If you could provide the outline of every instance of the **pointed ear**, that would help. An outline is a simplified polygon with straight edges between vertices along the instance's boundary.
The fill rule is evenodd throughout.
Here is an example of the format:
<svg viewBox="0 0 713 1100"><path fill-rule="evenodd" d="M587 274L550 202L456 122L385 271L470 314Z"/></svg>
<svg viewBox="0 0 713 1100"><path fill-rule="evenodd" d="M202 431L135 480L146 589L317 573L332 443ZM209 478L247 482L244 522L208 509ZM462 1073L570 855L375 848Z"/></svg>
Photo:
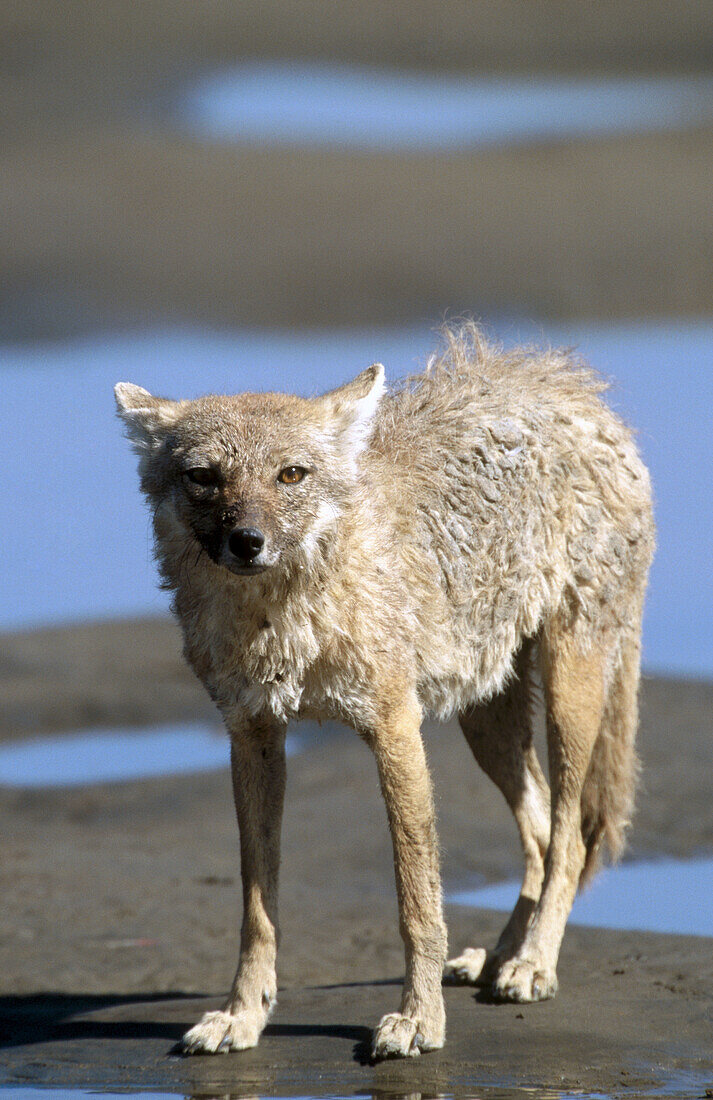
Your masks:
<svg viewBox="0 0 713 1100"><path fill-rule="evenodd" d="M329 392L321 399L325 404L339 440L353 459L366 447L372 429L374 416L385 388L384 367L379 363L375 363L358 375L355 379L336 390Z"/></svg>
<svg viewBox="0 0 713 1100"><path fill-rule="evenodd" d="M130 383L118 383L114 390L118 413L125 423L128 437L137 448L143 449L150 445L163 430L170 426L176 419L179 403L151 395L147 390Z"/></svg>

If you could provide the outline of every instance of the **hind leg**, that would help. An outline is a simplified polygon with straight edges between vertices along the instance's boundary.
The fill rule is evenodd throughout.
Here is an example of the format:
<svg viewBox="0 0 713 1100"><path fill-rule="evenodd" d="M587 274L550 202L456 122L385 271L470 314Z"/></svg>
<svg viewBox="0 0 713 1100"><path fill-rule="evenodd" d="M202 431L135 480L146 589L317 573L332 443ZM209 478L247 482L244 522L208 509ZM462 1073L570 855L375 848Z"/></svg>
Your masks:
<svg viewBox="0 0 713 1100"><path fill-rule="evenodd" d="M553 627L544 634L541 647L547 711L548 749L552 790L552 827L543 889L522 942L516 954L502 965L493 983L493 991L500 999L521 1002L537 1001L553 996L557 989L556 967L563 934L585 862L586 850L582 837L581 796L593 749L601 726L605 693L606 653L595 646L584 648L568 634Z"/></svg>
<svg viewBox="0 0 713 1100"><path fill-rule="evenodd" d="M487 704L470 709L460 716L460 724L477 761L502 792L515 817L525 858L524 880L518 900L493 952L487 952L481 948L466 948L463 954L448 961L444 973L447 980L472 984L489 984L503 962L517 953L540 895L544 876L544 857L549 841L549 791L532 743L531 706L531 660L533 643L529 641L524 644L516 663L517 678L500 694Z"/></svg>

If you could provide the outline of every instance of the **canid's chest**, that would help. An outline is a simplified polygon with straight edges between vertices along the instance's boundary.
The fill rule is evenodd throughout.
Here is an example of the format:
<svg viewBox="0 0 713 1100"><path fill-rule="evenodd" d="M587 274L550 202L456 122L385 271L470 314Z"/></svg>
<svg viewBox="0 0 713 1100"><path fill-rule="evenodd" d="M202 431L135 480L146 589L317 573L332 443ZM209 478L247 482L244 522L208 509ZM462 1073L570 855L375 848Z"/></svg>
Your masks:
<svg viewBox="0 0 713 1100"><path fill-rule="evenodd" d="M252 715L271 715L283 721L310 715L329 717L342 710L336 697L349 692L348 682L354 675L336 671L331 656L334 649L332 634L319 610L304 602L288 601L279 605L267 602L251 607L217 599L211 607L205 607L186 632L188 659L221 709L238 707Z"/></svg>

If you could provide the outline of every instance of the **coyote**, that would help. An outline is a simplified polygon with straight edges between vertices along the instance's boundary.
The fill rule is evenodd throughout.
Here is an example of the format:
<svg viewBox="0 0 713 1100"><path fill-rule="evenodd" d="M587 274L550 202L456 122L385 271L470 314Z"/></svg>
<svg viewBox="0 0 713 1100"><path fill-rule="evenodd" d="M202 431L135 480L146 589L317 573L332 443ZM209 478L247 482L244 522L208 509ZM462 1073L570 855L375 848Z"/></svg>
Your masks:
<svg viewBox="0 0 713 1100"><path fill-rule="evenodd" d="M300 717L338 719L350 724L374 751L391 831L406 974L399 1011L382 1017L373 1035L373 1058L417 1055L444 1045L442 977L488 985L496 999L525 1003L553 997L557 988L556 965L566 922L579 884L594 871L603 842L615 858L633 805L642 600L654 542L649 478L628 430L599 398L606 385L573 355L562 351L503 350L468 323L443 330L443 345L424 371L386 391L383 367L375 363L341 388L311 399L268 393L169 401L125 382L116 386L117 407L139 457L141 485L153 512L158 563L182 628L187 659L220 710L230 735L233 784L240 832L244 911L238 969L224 1009L205 1014L182 1040L186 1053L238 1050L255 1046L276 1002L277 892L287 722ZM444 719L455 713L477 761L500 789L515 816L526 863L521 894L493 952L474 947L447 963L434 806L420 731L424 715ZM530 708L536 659L544 685L551 794L533 748Z"/></svg>

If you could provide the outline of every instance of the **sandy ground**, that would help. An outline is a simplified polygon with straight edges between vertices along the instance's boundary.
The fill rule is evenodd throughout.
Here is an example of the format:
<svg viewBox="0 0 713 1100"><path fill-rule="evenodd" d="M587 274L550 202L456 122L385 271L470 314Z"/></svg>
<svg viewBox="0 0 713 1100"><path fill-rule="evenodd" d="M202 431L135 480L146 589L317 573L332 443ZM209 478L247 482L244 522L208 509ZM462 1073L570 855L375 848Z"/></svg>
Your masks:
<svg viewBox="0 0 713 1100"><path fill-rule="evenodd" d="M653 135L445 156L384 154L207 146L171 133L138 133L117 128L12 146L2 157L0 205L8 216L0 233L0 275L18 289L10 302L19 325L30 307L66 315L93 316L97 323L152 319L277 327L437 321L444 308L488 313L502 309L530 317L584 318L706 313L713 291L713 134L706 132Z"/></svg>
<svg viewBox="0 0 713 1100"><path fill-rule="evenodd" d="M437 322L444 310L564 318L704 314L713 299L713 134L710 129L490 149L446 155L236 146L197 141L182 133L170 109L189 74L244 58L323 58L449 71L612 73L708 71L713 49L713 8L707 3L678 3L674 20L667 3L571 5L554 2L420 2L327 4L325 0L246 3L149 0L130 8L115 0L16 1L0 8L0 209L0 330L15 338L150 321L286 326Z"/></svg>
<svg viewBox="0 0 713 1100"><path fill-rule="evenodd" d="M297 1094L378 1090L429 1093L508 1084L647 1094L713 1084L713 953L710 939L569 929L560 966L561 994L551 1003L527 1008L495 1006L466 989L448 989L449 1037L445 1050L410 1065L368 1066L365 1058L369 1028L382 1012L396 1007L402 964L388 834L373 762L367 749L350 731L316 733L290 762L284 843L279 1007L258 1051L217 1059L172 1057L171 1046L206 1005L214 1005L229 983L236 956L240 909L237 840L227 773L73 789L0 793L2 928L0 958L3 1057L0 1081L29 1084L140 1085L198 1092ZM2 738L74 726L213 716L209 705L181 663L176 628L166 620L19 634L4 639L0 694L9 703L0 717ZM645 777L629 855L689 855L713 851L713 802L711 795L713 685L645 679L640 743ZM518 874L519 856L514 827L500 796L476 768L455 726L428 727L426 737L438 802L446 888ZM494 941L502 917L448 907L451 948Z"/></svg>

